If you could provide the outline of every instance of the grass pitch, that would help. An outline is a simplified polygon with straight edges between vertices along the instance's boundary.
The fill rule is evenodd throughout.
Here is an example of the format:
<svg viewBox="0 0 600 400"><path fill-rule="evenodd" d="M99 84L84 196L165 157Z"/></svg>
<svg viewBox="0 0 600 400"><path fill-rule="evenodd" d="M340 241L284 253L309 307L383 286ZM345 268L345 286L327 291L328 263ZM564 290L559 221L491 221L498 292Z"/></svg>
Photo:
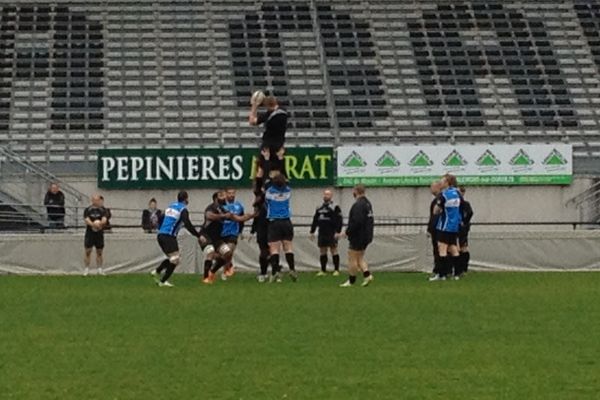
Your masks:
<svg viewBox="0 0 600 400"><path fill-rule="evenodd" d="M231 281L204 288L194 276L174 275L175 289L157 289L148 276L72 277L0 277L0 398L5 399L483 399L599 399L600 387L600 273L473 273L465 281L428 283L422 274L380 273L371 287L344 289L336 287L343 279L302 274L299 283L260 285L249 275L237 275Z"/></svg>

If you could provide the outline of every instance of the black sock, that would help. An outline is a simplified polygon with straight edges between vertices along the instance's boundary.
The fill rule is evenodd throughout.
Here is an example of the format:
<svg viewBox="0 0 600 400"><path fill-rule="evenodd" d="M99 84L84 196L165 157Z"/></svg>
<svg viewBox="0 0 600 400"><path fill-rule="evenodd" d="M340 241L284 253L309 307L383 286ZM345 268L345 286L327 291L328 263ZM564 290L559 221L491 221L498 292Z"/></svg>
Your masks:
<svg viewBox="0 0 600 400"><path fill-rule="evenodd" d="M295 260L294 253L286 253L285 255L286 261L290 270L291 271L295 271Z"/></svg>
<svg viewBox="0 0 600 400"><path fill-rule="evenodd" d="M203 277L206 278L208 277L210 269L211 269L213 262L212 260L205 260L204 263Z"/></svg>
<svg viewBox="0 0 600 400"><path fill-rule="evenodd" d="M326 272L326 270L328 259L327 255L321 255L320 258L320 262L321 270L322 272Z"/></svg>
<svg viewBox="0 0 600 400"><path fill-rule="evenodd" d="M268 257L262 256L259 257L260 273L261 275L265 275L268 273L268 269L269 261Z"/></svg>
<svg viewBox="0 0 600 400"><path fill-rule="evenodd" d="M165 259L159 266L156 270L157 273L159 274L163 273L161 272L166 269L170 263L169 259Z"/></svg>
<svg viewBox="0 0 600 400"><path fill-rule="evenodd" d="M468 270L470 259L470 252L467 251L467 252L462 253L463 257L463 272L468 272Z"/></svg>
<svg viewBox="0 0 600 400"><path fill-rule="evenodd" d="M339 254L336 254L332 256L334 267L335 271L339 271L340 263L340 258Z"/></svg>
<svg viewBox="0 0 600 400"><path fill-rule="evenodd" d="M217 258L217 259L212 267L210 271L213 273L216 273L220 268L226 264L226 261L222 258Z"/></svg>
<svg viewBox="0 0 600 400"><path fill-rule="evenodd" d="M177 266L169 262L168 266L166 267L166 271L161 280L161 282L165 282L170 278L174 271L176 267Z"/></svg>
<svg viewBox="0 0 600 400"><path fill-rule="evenodd" d="M439 259L439 275L442 277L446 277L451 271L451 269L450 260L448 256L440 256Z"/></svg>
<svg viewBox="0 0 600 400"><path fill-rule="evenodd" d="M277 274L275 273L279 272L279 261L280 257L279 254L272 254L269 259L270 264L272 269L272 274Z"/></svg>
<svg viewBox="0 0 600 400"><path fill-rule="evenodd" d="M435 274L439 274L441 266L440 257L436 255L434 255L434 262L433 273Z"/></svg>
<svg viewBox="0 0 600 400"><path fill-rule="evenodd" d="M453 271L455 276L457 276L461 275L463 271L462 268L462 258L460 254L457 256L451 256L451 262Z"/></svg>
<svg viewBox="0 0 600 400"><path fill-rule="evenodd" d="M365 278L367 278L371 275L370 271L366 270L368 271L364 271L363 273L363 277Z"/></svg>
<svg viewBox="0 0 600 400"><path fill-rule="evenodd" d="M349 277L349 281L352 285L353 284L355 283L357 278L355 277L357 276L350 275Z"/></svg>

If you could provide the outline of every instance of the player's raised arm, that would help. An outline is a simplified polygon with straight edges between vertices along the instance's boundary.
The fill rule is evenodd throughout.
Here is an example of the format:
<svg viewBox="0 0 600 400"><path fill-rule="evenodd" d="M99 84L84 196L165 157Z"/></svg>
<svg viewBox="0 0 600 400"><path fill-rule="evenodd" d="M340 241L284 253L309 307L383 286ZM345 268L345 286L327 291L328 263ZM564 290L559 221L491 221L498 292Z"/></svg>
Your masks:
<svg viewBox="0 0 600 400"><path fill-rule="evenodd" d="M262 91L255 91L250 99L251 107L249 114L248 121L251 126L256 126L262 123L259 118L257 113L258 107L260 107L266 97Z"/></svg>

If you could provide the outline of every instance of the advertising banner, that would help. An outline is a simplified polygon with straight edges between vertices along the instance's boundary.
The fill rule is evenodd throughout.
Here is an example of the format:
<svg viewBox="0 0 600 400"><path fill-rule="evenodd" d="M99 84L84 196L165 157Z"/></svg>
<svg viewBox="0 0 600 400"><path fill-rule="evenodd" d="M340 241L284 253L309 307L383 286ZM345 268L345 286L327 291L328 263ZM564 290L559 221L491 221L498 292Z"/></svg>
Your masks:
<svg viewBox="0 0 600 400"><path fill-rule="evenodd" d="M458 176L461 184L472 185L569 185L572 181L572 146L561 144L511 145L429 145L417 146L413 145L399 146L346 146L338 148L337 157L337 176L336 185L341 186L350 186L360 183L370 186L419 186L428 185L445 173L451 173Z"/></svg>
<svg viewBox="0 0 600 400"><path fill-rule="evenodd" d="M97 180L99 188L120 190L141 189L215 188L228 186L237 187L250 187L255 174L255 164L258 154L258 149L107 149L97 150ZM285 164L290 183L296 187L316 187L334 185L334 168L333 147L320 147L318 148L286 148Z"/></svg>

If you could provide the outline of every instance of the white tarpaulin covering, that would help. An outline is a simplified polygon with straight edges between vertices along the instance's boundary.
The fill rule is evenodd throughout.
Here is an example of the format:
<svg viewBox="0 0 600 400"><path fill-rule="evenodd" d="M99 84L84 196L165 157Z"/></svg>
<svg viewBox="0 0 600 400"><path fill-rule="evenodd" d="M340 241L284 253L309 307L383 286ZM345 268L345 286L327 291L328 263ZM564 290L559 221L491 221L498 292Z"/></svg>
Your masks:
<svg viewBox="0 0 600 400"><path fill-rule="evenodd" d="M600 270L600 231L567 231L563 232L516 232L472 233L470 240L472 269L492 271L585 270ZM11 235L0 236L0 273L29 274L80 274L83 270L83 234L59 234ZM424 234L405 234L390 236L377 236L375 241L368 249L367 258L373 270L407 271L430 271L432 262L430 241ZM145 272L158 265L164 257L159 249L154 234L124 233L106 234L105 268L108 273L126 273ZM179 239L183 257L177 272L197 273L201 270L203 257L195 238L183 234ZM319 253L315 243L304 237L298 237L294 242L298 269L317 271L319 264ZM255 242L241 241L234 260L237 269L256 272L258 268L258 250ZM344 240L340 247L343 265L345 265L346 244Z"/></svg>

